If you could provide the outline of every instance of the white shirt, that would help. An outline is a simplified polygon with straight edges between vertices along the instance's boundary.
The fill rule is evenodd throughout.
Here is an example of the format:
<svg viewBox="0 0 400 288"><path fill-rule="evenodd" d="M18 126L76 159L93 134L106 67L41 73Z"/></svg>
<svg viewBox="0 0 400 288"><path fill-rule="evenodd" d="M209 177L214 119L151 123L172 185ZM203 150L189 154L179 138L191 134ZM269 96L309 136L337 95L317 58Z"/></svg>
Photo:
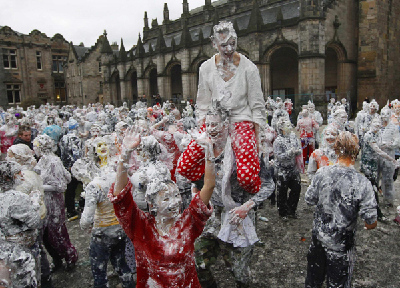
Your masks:
<svg viewBox="0 0 400 288"><path fill-rule="evenodd" d="M205 118L206 113L212 106L212 101L217 100L221 102L222 107L230 111L230 119L231 123L246 121L250 121L258 124L263 128L266 121L265 108L265 103L261 87L261 82L257 66L239 52L240 57L240 61L233 77L227 81L222 78L217 69L215 62L215 55L201 65L199 73L199 81L197 99L197 107L196 112L200 119Z"/></svg>

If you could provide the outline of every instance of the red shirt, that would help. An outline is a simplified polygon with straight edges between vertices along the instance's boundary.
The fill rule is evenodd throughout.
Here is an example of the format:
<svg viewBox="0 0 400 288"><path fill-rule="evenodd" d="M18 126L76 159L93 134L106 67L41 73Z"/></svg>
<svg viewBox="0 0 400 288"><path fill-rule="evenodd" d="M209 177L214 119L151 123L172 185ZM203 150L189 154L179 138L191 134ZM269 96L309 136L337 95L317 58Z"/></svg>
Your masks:
<svg viewBox="0 0 400 288"><path fill-rule="evenodd" d="M112 185L108 196L113 204L117 218L128 236L134 244L137 269L137 288L152 287L151 284L155 284L160 285L154 287L201 288L197 275L195 267L194 254L194 241L202 232L207 220L211 216L212 210L211 206L207 207L197 194L193 199L189 207L184 211L171 229L169 235L161 237L156 228L154 216L146 212L141 211L133 200L131 191L133 188L132 184L129 180L127 185L118 196L113 197L114 184Z"/></svg>

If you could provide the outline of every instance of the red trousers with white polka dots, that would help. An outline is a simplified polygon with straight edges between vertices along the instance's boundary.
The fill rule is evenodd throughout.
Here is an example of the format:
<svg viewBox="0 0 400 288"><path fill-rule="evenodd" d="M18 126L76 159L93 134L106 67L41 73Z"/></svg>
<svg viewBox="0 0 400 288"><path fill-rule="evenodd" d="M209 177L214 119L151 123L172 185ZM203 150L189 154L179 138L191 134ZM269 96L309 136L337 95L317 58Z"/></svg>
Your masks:
<svg viewBox="0 0 400 288"><path fill-rule="evenodd" d="M260 169L260 165L258 157L255 133L254 124L248 121L241 122L234 123L234 128L230 135L232 139L232 148L235 155L237 171L238 184L248 192L254 194L260 190L261 182L259 175ZM193 140L192 140L185 151L182 154L177 169L180 174L192 181L200 180L205 170L204 163L204 149Z"/></svg>

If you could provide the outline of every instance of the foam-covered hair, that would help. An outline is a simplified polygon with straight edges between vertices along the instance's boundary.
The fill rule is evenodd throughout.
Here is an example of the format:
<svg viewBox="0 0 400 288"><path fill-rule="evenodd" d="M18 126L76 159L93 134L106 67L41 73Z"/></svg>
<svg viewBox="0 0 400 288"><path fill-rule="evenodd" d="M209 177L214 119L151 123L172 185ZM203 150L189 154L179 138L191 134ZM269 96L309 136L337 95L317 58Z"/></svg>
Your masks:
<svg viewBox="0 0 400 288"><path fill-rule="evenodd" d="M0 244L0 260L2 263L2 269L6 268L9 272L10 280L11 282L9 286L8 285L5 287L37 287L37 279L38 275L36 275L35 270L35 259L30 252L23 248L22 246L9 242L2 241Z"/></svg>
<svg viewBox="0 0 400 288"><path fill-rule="evenodd" d="M231 37L237 38L237 35L235 31L232 23L227 21L220 21L219 24L215 25L213 28L213 35L209 38L213 41L215 41L217 37L216 36L217 34L226 33L230 36L227 37L227 40Z"/></svg>
<svg viewBox="0 0 400 288"><path fill-rule="evenodd" d="M79 127L79 123L74 119L71 117L68 122L68 126L69 130L77 129Z"/></svg>
<svg viewBox="0 0 400 288"><path fill-rule="evenodd" d="M0 161L0 189L4 192L9 190L12 189L15 183L15 179L14 176L22 170L22 166L16 162L12 161Z"/></svg>
<svg viewBox="0 0 400 288"><path fill-rule="evenodd" d="M389 107L389 100L388 102L381 110L381 115L384 114L388 114L390 116L392 112L392 111Z"/></svg>
<svg viewBox="0 0 400 288"><path fill-rule="evenodd" d="M214 101L213 99L212 103L212 107L207 111L207 115L219 115L221 118L222 122L223 122L227 119L229 115L229 111L223 108L219 101Z"/></svg>
<svg viewBox="0 0 400 288"><path fill-rule="evenodd" d="M168 185L173 184L175 183L171 181L171 176L170 172L166 166L159 162L155 164L155 167L154 171L156 171L155 175L149 175L152 179L152 180L147 186L146 192L145 196L146 202L150 203L154 202L155 196L159 193L157 192L163 191L168 189Z"/></svg>
<svg viewBox="0 0 400 288"><path fill-rule="evenodd" d="M33 144L36 147L41 151L44 153L48 153L54 151L54 149L56 145L52 138L46 134L41 134L43 135L39 135L34 139Z"/></svg>
<svg viewBox="0 0 400 288"><path fill-rule="evenodd" d="M397 99L393 100L391 103L392 107L399 106L400 105L400 101Z"/></svg>
<svg viewBox="0 0 400 288"><path fill-rule="evenodd" d="M10 147L7 152L11 152L16 156L18 156L20 162L19 163L23 162L25 166L25 164L30 164L35 160L33 151L27 145L23 144L17 144L10 146Z"/></svg>

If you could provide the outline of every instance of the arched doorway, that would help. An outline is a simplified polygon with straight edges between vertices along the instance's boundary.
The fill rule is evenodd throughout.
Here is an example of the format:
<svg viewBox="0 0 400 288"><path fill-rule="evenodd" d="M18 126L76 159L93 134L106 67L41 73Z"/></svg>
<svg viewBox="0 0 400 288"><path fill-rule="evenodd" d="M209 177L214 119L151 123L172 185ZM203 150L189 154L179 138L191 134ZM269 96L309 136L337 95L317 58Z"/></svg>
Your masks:
<svg viewBox="0 0 400 288"><path fill-rule="evenodd" d="M180 104L181 100L183 99L182 94L183 89L182 86L181 64L177 64L172 67L171 68L170 72L171 86L171 100L176 104Z"/></svg>
<svg viewBox="0 0 400 288"><path fill-rule="evenodd" d="M329 47L326 49L325 68L325 91L327 95L327 100L329 100L329 98L337 98L338 88L338 57L336 52L333 48Z"/></svg>
<svg viewBox="0 0 400 288"><path fill-rule="evenodd" d="M157 70L156 68L152 68L149 74L150 90L149 100L150 98L151 100L153 96L158 94L159 93L158 89L157 80Z"/></svg>
<svg viewBox="0 0 400 288"><path fill-rule="evenodd" d="M291 99L295 108L296 104L295 94L298 94L298 57L297 53L293 48L287 47L282 47L274 51L270 59L271 90L271 93L274 98L278 97Z"/></svg>
<svg viewBox="0 0 400 288"><path fill-rule="evenodd" d="M113 105L117 105L118 106L122 105L121 97L121 93L120 80L119 73L120 72L116 71L112 74L111 81L111 101Z"/></svg>

